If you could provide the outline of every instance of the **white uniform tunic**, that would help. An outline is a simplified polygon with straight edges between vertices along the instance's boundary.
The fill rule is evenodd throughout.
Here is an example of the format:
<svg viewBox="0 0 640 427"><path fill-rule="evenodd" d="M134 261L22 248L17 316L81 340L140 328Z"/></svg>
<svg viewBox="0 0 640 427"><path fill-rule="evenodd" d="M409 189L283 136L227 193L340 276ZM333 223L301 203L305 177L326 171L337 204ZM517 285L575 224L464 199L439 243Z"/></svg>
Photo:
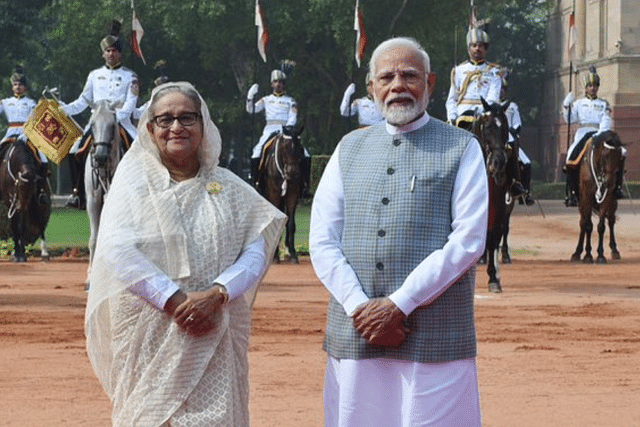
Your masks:
<svg viewBox="0 0 640 427"><path fill-rule="evenodd" d="M351 104L351 108L349 112L348 98L341 103L340 111L342 116L348 117L350 115L358 115L358 121L360 126L369 126L384 120L383 116L379 111L374 101L368 97L363 97L353 101Z"/></svg>
<svg viewBox="0 0 640 427"><path fill-rule="evenodd" d="M25 96L18 97L14 97L3 99L0 103L0 114L4 113L7 119L8 125L7 131L2 140L3 142L9 138L19 138L24 135L24 125L32 111L36 107L36 102L32 99ZM46 163L48 161L45 155L38 149L38 153L41 161ZM27 139L25 135L23 139Z"/></svg>
<svg viewBox="0 0 640 427"><path fill-rule="evenodd" d="M517 129L522 127L522 123L521 118L517 104L515 102L511 102L505 112L506 117L508 122L509 128ZM529 164L532 163L522 148L521 146L519 149L519 160L524 164ZM513 142L515 139L510 131L509 136L509 142ZM501 103L504 104L504 102Z"/></svg>
<svg viewBox="0 0 640 427"><path fill-rule="evenodd" d="M586 133L591 132L600 133L611 129L611 119L610 115L611 111L610 107L607 101L601 98L591 99L586 97L576 100L571 106L571 123L576 123L580 125L575 134L573 142L567 152L567 161L570 160L571 153ZM566 106L563 110L563 116L565 121L569 122L569 112Z"/></svg>
<svg viewBox="0 0 640 427"><path fill-rule="evenodd" d="M249 113L254 113L265 112L266 124L259 141L253 148L252 158L260 158L261 151L269 136L274 132L282 132L283 126L292 126L296 124L297 116L297 105L295 100L288 95L284 94L279 95L271 94L260 99L254 104L252 99L247 99L246 110Z"/></svg>
<svg viewBox="0 0 640 427"><path fill-rule="evenodd" d="M136 138L136 130L131 121L131 115L136 106L137 100L137 92L138 79L136 74L131 70L122 66L115 68L109 68L106 65L90 72L83 90L78 99L68 104L64 104L60 107L67 115L72 116L83 112L86 108L92 104L105 99L111 102L121 101L123 103L122 107L116 109L116 117L119 123L129 134L132 138ZM76 152L78 147L79 141L72 147L71 152ZM85 133L89 130L87 126Z"/></svg>
<svg viewBox="0 0 640 427"><path fill-rule="evenodd" d="M501 86L501 79L499 73L500 69L498 65L484 61L478 64L469 61L465 61L454 68L451 74L451 85L448 97L446 102L447 118L452 124L463 113L468 110L478 111L483 109L480 98L482 97L490 104L499 101Z"/></svg>

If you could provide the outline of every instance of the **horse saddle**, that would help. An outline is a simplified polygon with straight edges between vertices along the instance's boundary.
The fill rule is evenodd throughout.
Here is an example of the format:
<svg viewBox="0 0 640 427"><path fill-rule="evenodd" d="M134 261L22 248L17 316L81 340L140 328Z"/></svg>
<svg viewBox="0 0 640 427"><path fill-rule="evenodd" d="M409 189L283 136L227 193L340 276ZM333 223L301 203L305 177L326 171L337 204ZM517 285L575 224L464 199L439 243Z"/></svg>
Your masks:
<svg viewBox="0 0 640 427"><path fill-rule="evenodd" d="M268 157L270 151L275 144L276 139L279 134L278 132L273 132L270 136L267 141L264 145L262 149L258 168L258 172L261 173L265 171Z"/></svg>
<svg viewBox="0 0 640 427"><path fill-rule="evenodd" d="M592 139L591 137L586 140L586 141L584 145L575 159L571 159L565 163L568 168L578 168L584 156L588 151L590 148L592 144Z"/></svg>
<svg viewBox="0 0 640 427"><path fill-rule="evenodd" d="M88 151L94 139L93 135L89 132L82 137L81 145L75 155L79 158L85 155ZM124 128L118 125L118 131L119 137L122 142L122 147L125 152L130 148L132 141L133 143L132 139L129 135L124 129Z"/></svg>

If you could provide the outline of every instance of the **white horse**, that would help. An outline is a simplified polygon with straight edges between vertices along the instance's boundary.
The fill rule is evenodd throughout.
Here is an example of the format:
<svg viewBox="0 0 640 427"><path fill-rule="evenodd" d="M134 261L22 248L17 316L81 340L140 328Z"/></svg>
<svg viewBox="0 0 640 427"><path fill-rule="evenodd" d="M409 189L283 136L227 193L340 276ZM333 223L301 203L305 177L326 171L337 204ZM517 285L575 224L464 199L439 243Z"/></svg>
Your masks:
<svg viewBox="0 0 640 427"><path fill-rule="evenodd" d="M114 109L122 103L111 103L106 100L101 100L92 106L93 111L89 123L92 131L93 139L85 166L85 178L86 208L90 223L89 256L89 261L86 290L89 286L89 277L97 240L101 211L117 166L123 155L124 150Z"/></svg>

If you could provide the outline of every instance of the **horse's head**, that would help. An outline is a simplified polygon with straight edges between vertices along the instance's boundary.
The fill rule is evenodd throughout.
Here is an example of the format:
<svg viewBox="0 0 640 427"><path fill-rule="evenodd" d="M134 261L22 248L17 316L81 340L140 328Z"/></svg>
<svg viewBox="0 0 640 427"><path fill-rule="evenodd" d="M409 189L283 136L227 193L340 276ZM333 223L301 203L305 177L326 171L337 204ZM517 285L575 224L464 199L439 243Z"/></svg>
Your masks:
<svg viewBox="0 0 640 427"><path fill-rule="evenodd" d="M38 193L39 188L43 188L44 181L46 177L40 176L34 154L24 141L17 139L6 152L2 169L1 176L3 192L13 195L7 199L14 204L13 208L24 211L27 210L29 203Z"/></svg>
<svg viewBox="0 0 640 427"><path fill-rule="evenodd" d="M282 174L285 180L299 179L301 175L300 167L300 163L304 154L304 149L300 141L300 134L302 133L303 127L298 130L293 126L284 126L282 134L278 136L276 159L279 166L282 171Z"/></svg>
<svg viewBox="0 0 640 427"><path fill-rule="evenodd" d="M613 193L616 183L617 174L623 166L623 153L622 149L623 145L617 133L613 131L606 131L592 137L592 148L588 158L584 159L588 162L591 174L598 188L601 188L602 197L604 197L604 188Z"/></svg>
<svg viewBox="0 0 640 427"><path fill-rule="evenodd" d="M118 144L113 143L118 135L118 124L116 119L115 108L121 103L115 104L105 100L101 100L93 105L93 111L90 120L90 124L94 140L91 153L93 162L99 167L105 167L109 159L112 154L112 150L117 148Z"/></svg>
<svg viewBox="0 0 640 427"><path fill-rule="evenodd" d="M510 102L501 105L497 103L490 104L483 98L481 99L484 109L476 118L473 125L472 130L478 139L483 149L487 166L487 173L499 184L503 184L506 178L505 169L507 161L506 145L509 138L509 130L508 121L505 112L508 107Z"/></svg>

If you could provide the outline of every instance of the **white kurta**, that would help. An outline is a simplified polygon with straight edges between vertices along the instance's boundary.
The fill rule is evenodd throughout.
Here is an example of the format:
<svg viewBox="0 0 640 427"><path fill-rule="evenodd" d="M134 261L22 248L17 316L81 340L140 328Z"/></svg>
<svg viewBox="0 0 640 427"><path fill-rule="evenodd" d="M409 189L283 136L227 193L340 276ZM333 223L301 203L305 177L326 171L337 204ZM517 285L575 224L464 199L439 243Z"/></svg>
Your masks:
<svg viewBox="0 0 640 427"><path fill-rule="evenodd" d="M461 425L480 426L480 414L475 359L439 364L427 364L383 359L361 360L339 360L329 357L325 383L325 425L345 427L448 426ZM479 144L470 142L462 158L452 197L452 230L446 245L426 258L405 280L402 286L388 297L408 316L417 306L432 302L456 280L460 274L474 265L484 249L487 225L488 190L483 157ZM353 313L356 308L369 300L362 288L355 273L341 251L341 239L344 221L344 195L339 163L339 145L326 167L316 192L312 208L309 243L311 259L319 279L349 314ZM430 117L425 114L421 119L400 128L386 124L389 134L410 132L426 124ZM430 415L415 411L414 404L421 408L439 407L452 400L457 402L454 408L446 409L448 415L441 417L434 413ZM391 384L376 376L379 369L390 377L400 378L407 374L411 381L396 381ZM443 385L438 378L448 378L445 392L439 392ZM438 379L434 382L421 376L428 373ZM451 420L465 421L456 425Z"/></svg>

